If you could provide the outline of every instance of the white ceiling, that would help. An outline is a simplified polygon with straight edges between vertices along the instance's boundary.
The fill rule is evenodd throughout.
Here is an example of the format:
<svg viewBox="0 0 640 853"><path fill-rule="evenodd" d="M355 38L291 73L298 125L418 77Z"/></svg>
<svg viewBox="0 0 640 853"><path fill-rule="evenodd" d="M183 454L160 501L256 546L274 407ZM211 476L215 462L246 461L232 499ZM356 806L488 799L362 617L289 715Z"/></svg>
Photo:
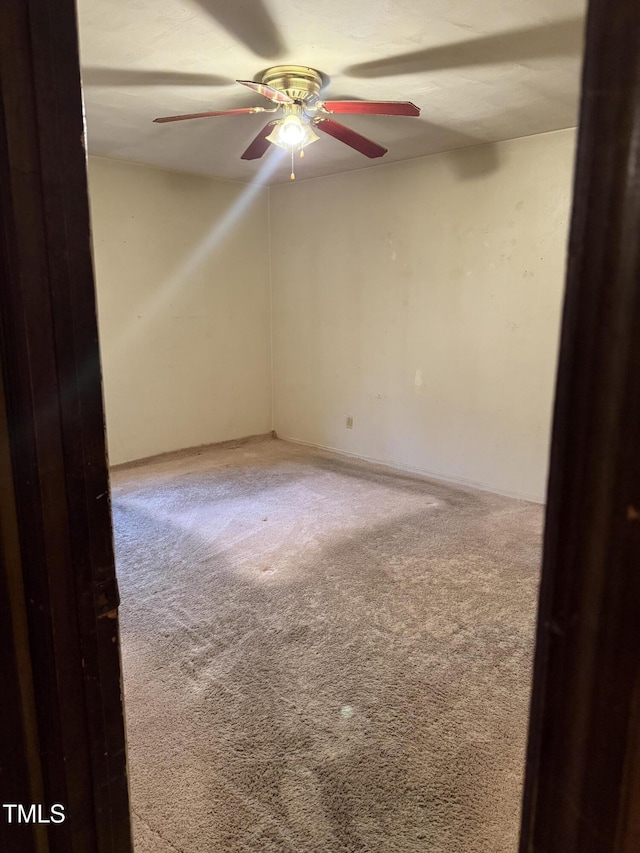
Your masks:
<svg viewBox="0 0 640 853"><path fill-rule="evenodd" d="M298 178L336 173L457 148L568 127L576 125L585 0L296 0L78 0L84 91L90 153L226 179L278 183L289 179L287 162L242 161L239 156L270 116L245 115L160 124L151 121L159 116L256 105L270 106L266 100L233 82L237 79L256 79L270 65L293 63L315 67L329 79L323 95L334 98L411 100L422 109L422 117L340 116L339 120L390 149L382 160L370 160L323 133L296 168Z"/></svg>

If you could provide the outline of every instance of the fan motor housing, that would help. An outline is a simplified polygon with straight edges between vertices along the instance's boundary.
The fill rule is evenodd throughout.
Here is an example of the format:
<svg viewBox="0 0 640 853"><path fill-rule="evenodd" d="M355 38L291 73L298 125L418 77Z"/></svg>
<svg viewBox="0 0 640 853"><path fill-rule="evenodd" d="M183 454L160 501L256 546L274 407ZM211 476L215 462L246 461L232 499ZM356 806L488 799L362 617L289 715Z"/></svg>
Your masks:
<svg viewBox="0 0 640 853"><path fill-rule="evenodd" d="M290 65L274 66L263 73L261 82L287 94L296 101L306 103L318 98L322 85L322 78L320 73L315 69L303 66Z"/></svg>

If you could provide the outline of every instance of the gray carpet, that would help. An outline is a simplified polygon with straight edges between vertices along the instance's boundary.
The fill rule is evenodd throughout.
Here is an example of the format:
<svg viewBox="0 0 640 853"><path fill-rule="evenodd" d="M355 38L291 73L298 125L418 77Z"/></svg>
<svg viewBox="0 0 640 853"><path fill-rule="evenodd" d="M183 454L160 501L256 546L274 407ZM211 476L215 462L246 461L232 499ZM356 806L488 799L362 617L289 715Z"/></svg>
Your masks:
<svg viewBox="0 0 640 853"><path fill-rule="evenodd" d="M264 441L179 455L114 472L112 485L121 610L132 802L137 853L495 853L516 852L542 524L541 506L416 478L280 441Z"/></svg>

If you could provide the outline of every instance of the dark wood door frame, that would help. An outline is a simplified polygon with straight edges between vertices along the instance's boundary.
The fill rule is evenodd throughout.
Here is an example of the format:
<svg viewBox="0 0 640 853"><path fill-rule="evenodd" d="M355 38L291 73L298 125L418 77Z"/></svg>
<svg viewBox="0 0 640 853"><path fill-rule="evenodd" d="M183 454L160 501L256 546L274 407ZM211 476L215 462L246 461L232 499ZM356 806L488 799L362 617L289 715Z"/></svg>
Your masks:
<svg viewBox="0 0 640 853"><path fill-rule="evenodd" d="M72 0L5 0L0 6L0 366L0 617L0 662L6 675L0 708L0 791L3 802L64 803L68 820L54 826L9 826L0 813L0 847L8 853L130 853L131 847L120 673L117 609L90 236L75 9ZM520 853L629 853L640 849L640 5L637 0L590 0L566 297L557 390Z"/></svg>
<svg viewBox="0 0 640 853"><path fill-rule="evenodd" d="M3 476L1 571L13 641L5 650L13 702L6 693L1 733L7 749L0 758L1 803L45 806L39 817L50 821L52 805L64 806L64 822L16 825L16 812L0 810L0 848L8 853L49 850L53 853L128 853L131 849L115 579L86 174L85 139L74 0L4 0L0 7L0 357L5 395L1 396L0 432L5 450Z"/></svg>
<svg viewBox="0 0 640 853"><path fill-rule="evenodd" d="M564 315L555 409L522 828L521 852L604 853L640 851L640 3L636 0L591 0L589 7Z"/></svg>

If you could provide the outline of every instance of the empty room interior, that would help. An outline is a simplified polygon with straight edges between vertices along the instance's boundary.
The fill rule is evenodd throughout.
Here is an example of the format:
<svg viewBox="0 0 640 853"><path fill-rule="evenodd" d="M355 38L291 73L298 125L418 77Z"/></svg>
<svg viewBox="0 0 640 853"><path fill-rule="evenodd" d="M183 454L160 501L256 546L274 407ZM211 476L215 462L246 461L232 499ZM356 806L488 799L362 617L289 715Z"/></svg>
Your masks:
<svg viewBox="0 0 640 853"><path fill-rule="evenodd" d="M305 0L137 0L78 0L92 228L121 622L131 802L136 853L516 853L518 841L552 412L571 205L585 8L583 1L441 0L336 3Z"/></svg>

